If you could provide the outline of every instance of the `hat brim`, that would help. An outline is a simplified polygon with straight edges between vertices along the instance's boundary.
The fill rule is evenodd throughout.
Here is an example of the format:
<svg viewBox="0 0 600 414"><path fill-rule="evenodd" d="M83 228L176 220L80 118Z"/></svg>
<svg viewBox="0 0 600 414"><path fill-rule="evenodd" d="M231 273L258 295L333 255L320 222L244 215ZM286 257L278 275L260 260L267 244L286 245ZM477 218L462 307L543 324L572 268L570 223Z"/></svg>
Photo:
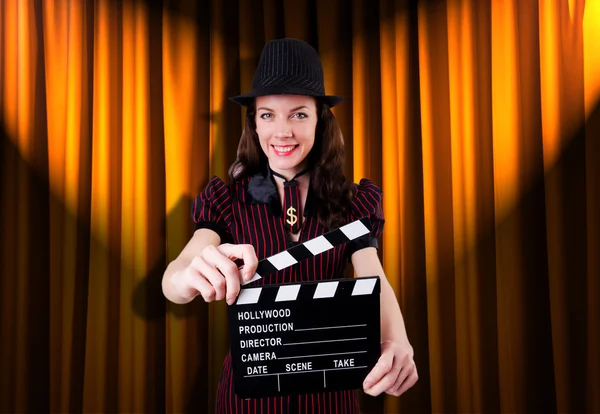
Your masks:
<svg viewBox="0 0 600 414"><path fill-rule="evenodd" d="M330 107L332 107L340 103L343 99L342 97L333 95L317 95L310 91L300 88L288 87L284 88L278 87L273 88L267 88L259 90L254 90L249 93L228 98L232 101L243 106L247 106L251 104L256 97L274 95L299 95L310 96L326 104Z"/></svg>

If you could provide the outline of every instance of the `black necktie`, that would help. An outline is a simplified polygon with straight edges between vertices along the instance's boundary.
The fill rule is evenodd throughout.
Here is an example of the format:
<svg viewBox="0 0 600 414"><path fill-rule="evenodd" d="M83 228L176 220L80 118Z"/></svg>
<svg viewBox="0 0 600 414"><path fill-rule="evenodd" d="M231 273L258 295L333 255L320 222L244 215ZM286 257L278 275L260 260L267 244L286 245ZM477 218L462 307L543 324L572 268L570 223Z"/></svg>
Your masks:
<svg viewBox="0 0 600 414"><path fill-rule="evenodd" d="M284 227L293 234L299 233L301 226L301 217L299 184L295 179L309 171L305 170L297 174L289 181L283 176L275 171L271 170L272 174L280 178L284 179L284 196L283 213Z"/></svg>

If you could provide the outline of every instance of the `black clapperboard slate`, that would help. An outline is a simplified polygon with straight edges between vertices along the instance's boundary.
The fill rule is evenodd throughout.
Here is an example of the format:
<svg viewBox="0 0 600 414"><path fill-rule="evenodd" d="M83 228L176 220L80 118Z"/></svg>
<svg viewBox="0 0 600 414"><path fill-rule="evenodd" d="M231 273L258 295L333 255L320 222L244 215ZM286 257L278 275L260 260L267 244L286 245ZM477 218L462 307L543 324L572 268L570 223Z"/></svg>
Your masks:
<svg viewBox="0 0 600 414"><path fill-rule="evenodd" d="M243 286L235 303L228 307L229 328L235 393L242 398L257 398L339 390L349 390L362 388L362 382L380 358L380 280L378 276L355 278L267 285L253 287ZM342 243L364 236L370 232L369 219L363 218L317 238L295 246L288 250L260 261L253 281L275 270L280 270L315 254L319 254ZM300 253L292 249L303 249Z"/></svg>

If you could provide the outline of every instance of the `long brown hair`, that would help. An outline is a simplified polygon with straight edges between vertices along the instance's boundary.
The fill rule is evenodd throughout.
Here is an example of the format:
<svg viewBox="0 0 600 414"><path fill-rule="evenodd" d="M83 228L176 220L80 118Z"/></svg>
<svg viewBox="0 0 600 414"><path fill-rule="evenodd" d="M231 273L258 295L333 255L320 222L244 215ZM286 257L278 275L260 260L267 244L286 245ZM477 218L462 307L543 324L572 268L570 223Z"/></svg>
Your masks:
<svg viewBox="0 0 600 414"><path fill-rule="evenodd" d="M352 198L356 191L356 185L347 179L343 173L345 153L343 136L337 120L335 116L327 105L317 101L317 107L318 119L315 134L315 142L311 151L308 155L309 165L311 169L311 187L314 192L317 217L322 224L329 228L335 228L345 224L347 215L350 211ZM255 116L256 112L254 103L247 106L245 124L238 147L236 160L229 169L229 177L234 183L265 169L268 161L260 145L256 129Z"/></svg>

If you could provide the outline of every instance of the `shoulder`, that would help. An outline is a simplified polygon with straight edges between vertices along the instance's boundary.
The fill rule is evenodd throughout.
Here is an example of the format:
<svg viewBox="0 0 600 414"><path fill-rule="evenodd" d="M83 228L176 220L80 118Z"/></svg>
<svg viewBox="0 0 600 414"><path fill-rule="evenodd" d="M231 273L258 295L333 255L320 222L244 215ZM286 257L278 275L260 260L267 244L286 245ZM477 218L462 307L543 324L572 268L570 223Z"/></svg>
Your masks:
<svg viewBox="0 0 600 414"><path fill-rule="evenodd" d="M205 187L203 191L205 193L212 194L224 192L228 191L228 184L224 180L217 176L212 176L209 180Z"/></svg>
<svg viewBox="0 0 600 414"><path fill-rule="evenodd" d="M367 178L362 178L356 186L359 193L376 195L377 194L382 195L382 190L376 183L371 180Z"/></svg>
<svg viewBox="0 0 600 414"><path fill-rule="evenodd" d="M202 191L196 197L192 205L192 216L193 220L196 224L195 229L207 228L215 232L219 235L222 242L229 242L232 238L229 229L232 219L232 215L231 196L229 186L220 178L216 176L212 176Z"/></svg>
<svg viewBox="0 0 600 414"><path fill-rule="evenodd" d="M247 178L236 181L228 182L217 176L212 176L206 185L202 192L205 196L211 197L226 196L224 195L234 196L242 189L246 186L249 179Z"/></svg>
<svg viewBox="0 0 600 414"><path fill-rule="evenodd" d="M364 218L368 218L371 225L371 231L369 237L357 239L350 243L348 249L348 254L350 258L354 253L367 247L373 247L378 248L378 244L377 240L382 234L385 221L382 205L382 199L383 193L380 187L370 180L366 178L362 178L356 186L356 191L352 200L351 219L356 220Z"/></svg>
<svg viewBox="0 0 600 414"><path fill-rule="evenodd" d="M192 208L193 208L193 215L196 220L200 219L199 215L200 215L202 211L207 209L214 210L223 210L229 208L231 201L231 196L230 185L225 182L224 180L217 176L212 176L201 192L197 194L194 200Z"/></svg>
<svg viewBox="0 0 600 414"><path fill-rule="evenodd" d="M352 201L352 207L353 213L363 215L368 214L370 215L379 212L382 208L382 201L383 193L380 187L368 178L362 178L356 186L356 191Z"/></svg>
<svg viewBox="0 0 600 414"><path fill-rule="evenodd" d="M217 176L212 176L200 194L197 196L196 201L201 201L208 202L216 204L229 204L231 196L230 186L224 180Z"/></svg>

